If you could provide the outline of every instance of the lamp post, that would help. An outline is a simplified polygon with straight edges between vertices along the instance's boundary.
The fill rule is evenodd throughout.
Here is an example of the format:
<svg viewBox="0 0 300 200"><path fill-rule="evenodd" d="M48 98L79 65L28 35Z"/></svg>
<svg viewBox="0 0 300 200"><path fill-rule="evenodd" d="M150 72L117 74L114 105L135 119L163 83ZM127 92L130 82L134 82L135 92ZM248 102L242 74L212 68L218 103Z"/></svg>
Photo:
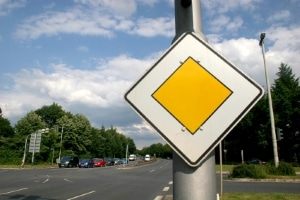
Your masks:
<svg viewBox="0 0 300 200"><path fill-rule="evenodd" d="M262 49L262 53L263 57L265 74L267 89L269 106L269 110L271 123L272 141L273 145L274 161L276 169L277 168L279 163L278 153L277 146L276 133L274 116L273 112L272 99L270 88L270 86L268 72L266 64L265 54L264 45L264 39L266 35L265 33L261 33L260 36L260 40L259 45L260 45Z"/></svg>

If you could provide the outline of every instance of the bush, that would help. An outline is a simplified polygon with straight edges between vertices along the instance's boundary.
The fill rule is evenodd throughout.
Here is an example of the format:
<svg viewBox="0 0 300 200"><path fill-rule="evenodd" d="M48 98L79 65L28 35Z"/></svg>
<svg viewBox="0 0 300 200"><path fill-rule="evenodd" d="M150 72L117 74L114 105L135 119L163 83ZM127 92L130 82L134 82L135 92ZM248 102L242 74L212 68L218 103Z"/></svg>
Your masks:
<svg viewBox="0 0 300 200"><path fill-rule="evenodd" d="M262 166L250 165L246 165L242 164L244 165L239 165L233 168L233 169L230 175L231 178L256 178L254 179L266 178L266 174L264 168Z"/></svg>
<svg viewBox="0 0 300 200"><path fill-rule="evenodd" d="M296 176L296 173L292 165L288 163L284 162L280 162L278 166L278 168L277 168L273 165L268 165L267 170L268 174L273 175L290 176Z"/></svg>

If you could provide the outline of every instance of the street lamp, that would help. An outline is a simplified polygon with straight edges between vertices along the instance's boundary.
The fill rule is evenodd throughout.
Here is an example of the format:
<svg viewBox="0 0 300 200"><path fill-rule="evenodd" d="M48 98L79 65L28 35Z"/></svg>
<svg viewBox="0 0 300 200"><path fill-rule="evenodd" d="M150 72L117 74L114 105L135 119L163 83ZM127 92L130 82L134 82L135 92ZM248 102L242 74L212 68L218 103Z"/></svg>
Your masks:
<svg viewBox="0 0 300 200"><path fill-rule="evenodd" d="M273 147L274 159L275 167L277 168L279 164L278 152L277 147L276 133L274 116L273 112L272 99L271 95L269 79L268 72L266 64L265 54L264 45L264 39L266 35L266 33L261 33L260 36L260 40L259 45L261 46L262 50L263 59L264 63L265 74L267 89L268 96L269 108L271 124L272 139Z"/></svg>

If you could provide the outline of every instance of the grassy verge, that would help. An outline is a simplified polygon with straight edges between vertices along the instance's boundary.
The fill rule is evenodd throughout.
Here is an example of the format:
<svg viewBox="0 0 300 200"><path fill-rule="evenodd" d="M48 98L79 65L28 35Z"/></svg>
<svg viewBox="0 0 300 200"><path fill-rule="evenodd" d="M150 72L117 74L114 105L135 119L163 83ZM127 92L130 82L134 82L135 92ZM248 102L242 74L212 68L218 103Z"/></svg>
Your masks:
<svg viewBox="0 0 300 200"><path fill-rule="evenodd" d="M220 200L258 200L256 199L263 200L268 200L272 199L273 200L299 200L300 198L300 194L295 194L277 193L267 194L263 193L257 194L259 193L229 193L227 194L223 194L220 198Z"/></svg>
<svg viewBox="0 0 300 200"><path fill-rule="evenodd" d="M222 165L222 171L224 171L222 172L227 171L231 172L232 170L236 165ZM220 171L221 166L220 165L216 165L216 171ZM300 173L300 167L294 167L295 171Z"/></svg>

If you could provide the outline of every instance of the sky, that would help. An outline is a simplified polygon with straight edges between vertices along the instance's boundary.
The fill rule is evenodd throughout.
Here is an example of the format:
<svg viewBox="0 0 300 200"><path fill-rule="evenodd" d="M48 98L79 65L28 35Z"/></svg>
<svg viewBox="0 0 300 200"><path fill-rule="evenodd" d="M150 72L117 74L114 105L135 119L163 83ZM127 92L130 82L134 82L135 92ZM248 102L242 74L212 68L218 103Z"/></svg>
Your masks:
<svg viewBox="0 0 300 200"><path fill-rule="evenodd" d="M175 35L174 0L46 0L0 0L0 106L3 116L9 120L12 126L28 113L45 105L56 103L68 112L85 115L94 127L117 128L118 132L133 139L138 149L152 144L164 142L151 126L144 121L128 104L124 99L124 94L163 54L170 46ZM296 77L300 76L300 42L300 0L201 0L202 30L210 45L218 52L266 89L266 81L261 47L259 45L260 33L266 32L265 51L267 68L271 85L277 77L276 74L281 63L284 63L291 67Z"/></svg>

